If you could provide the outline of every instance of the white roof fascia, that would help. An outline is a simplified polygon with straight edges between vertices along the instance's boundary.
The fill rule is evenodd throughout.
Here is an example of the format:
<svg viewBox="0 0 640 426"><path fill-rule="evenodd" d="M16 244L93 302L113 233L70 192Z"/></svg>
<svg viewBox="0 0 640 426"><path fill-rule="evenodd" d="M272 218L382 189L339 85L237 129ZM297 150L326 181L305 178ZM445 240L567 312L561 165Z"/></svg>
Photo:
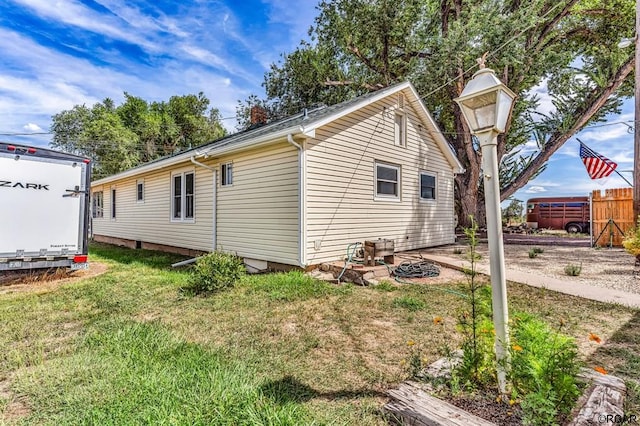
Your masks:
<svg viewBox="0 0 640 426"><path fill-rule="evenodd" d="M388 88L379 90L371 97L359 102L354 103L351 107L337 111L337 112L326 117L318 121L311 122L306 126L301 126L302 133L306 135L315 134L316 129L344 116L380 100L392 94L411 86L410 82L407 81L394 86L392 90Z"/></svg>
<svg viewBox="0 0 640 426"><path fill-rule="evenodd" d="M416 101L412 103L418 103L418 112L423 114L423 119L426 123L429 131L437 144L451 165L454 169L454 173L459 174L464 173L465 170L437 125L416 91L412 84L408 86L411 91Z"/></svg>
<svg viewBox="0 0 640 426"><path fill-rule="evenodd" d="M205 156L207 157L216 156L229 153L256 146L259 146L273 142L287 136L289 134L297 134L302 132L300 126L293 126L295 127L286 128L273 133L268 133L256 138L250 138L245 141L238 143L234 143L220 147L218 147L214 144L205 150L195 152L195 156Z"/></svg>
<svg viewBox="0 0 640 426"><path fill-rule="evenodd" d="M156 170L178 162L187 161L194 155L194 152L189 152L176 155L150 164L144 165L131 169L109 176L91 182L91 186L105 184L117 180Z"/></svg>
<svg viewBox="0 0 640 426"><path fill-rule="evenodd" d="M197 150L191 151L174 156L146 165L145 165L97 180L91 183L92 186L101 185L163 168L186 161L193 157L210 157L230 153L244 149L261 146L270 143L275 142L285 137L289 134L297 134L301 133L301 129L298 125L273 133L269 133L257 138L250 138L240 143L232 143L219 148L215 146L215 142L212 146L201 151Z"/></svg>

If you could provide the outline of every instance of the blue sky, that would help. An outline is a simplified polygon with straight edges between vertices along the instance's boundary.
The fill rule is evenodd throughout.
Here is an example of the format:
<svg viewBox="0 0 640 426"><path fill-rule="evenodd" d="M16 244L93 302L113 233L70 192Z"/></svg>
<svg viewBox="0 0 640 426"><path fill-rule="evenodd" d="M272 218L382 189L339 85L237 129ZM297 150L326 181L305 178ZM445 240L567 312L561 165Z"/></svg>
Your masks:
<svg viewBox="0 0 640 426"><path fill-rule="evenodd" d="M316 14L316 0L263 0L225 1L195 0L178 2L170 0L147 1L143 0L3 0L0 7L0 140L43 146L48 144L51 135L20 136L15 134L48 132L51 115L79 104L91 105L109 96L120 104L124 92L150 100L166 100L173 95L203 92L221 112L223 117L234 117L237 100L244 100L251 94L263 95L262 83L265 70L284 53L292 51L304 37ZM628 186L616 175L605 180L591 181L578 155L578 142L573 137L552 158L545 172L516 193L516 198L523 200L539 196L586 195L592 190ZM578 137L594 150L617 162L619 170L631 170L633 165L633 136L623 123L582 130ZM609 123L633 122L633 103L627 101L620 116L609 117ZM541 112L548 112L552 107L550 101L542 99ZM223 122L231 131L236 123L233 118ZM623 173L630 181L631 173Z"/></svg>

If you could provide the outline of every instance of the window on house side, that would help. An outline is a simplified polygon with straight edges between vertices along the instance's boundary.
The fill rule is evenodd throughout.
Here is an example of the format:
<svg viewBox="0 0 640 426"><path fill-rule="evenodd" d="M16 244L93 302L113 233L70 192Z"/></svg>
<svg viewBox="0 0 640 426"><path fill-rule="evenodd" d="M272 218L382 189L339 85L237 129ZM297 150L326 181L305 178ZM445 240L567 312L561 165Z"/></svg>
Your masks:
<svg viewBox="0 0 640 426"><path fill-rule="evenodd" d="M222 177L221 185L224 186L228 186L233 184L233 164L231 163L225 163L227 164L222 164L221 171L221 179Z"/></svg>
<svg viewBox="0 0 640 426"><path fill-rule="evenodd" d="M395 117L395 144L402 147L406 146L406 115L402 112L396 112Z"/></svg>
<svg viewBox="0 0 640 426"><path fill-rule="evenodd" d="M171 208L173 221L193 220L195 215L195 176L194 172L186 172L173 175L172 178L172 204Z"/></svg>
<svg viewBox="0 0 640 426"><path fill-rule="evenodd" d="M93 193L92 198L92 218L103 218L104 212L104 205L103 192L99 191Z"/></svg>
<svg viewBox="0 0 640 426"><path fill-rule="evenodd" d="M178 220L182 219L182 175L181 174L173 176L172 193L172 200L173 204L172 209L172 218Z"/></svg>
<svg viewBox="0 0 640 426"><path fill-rule="evenodd" d="M375 166L376 191L375 193L376 197L399 199L400 177L400 167L386 164L376 163Z"/></svg>
<svg viewBox="0 0 640 426"><path fill-rule="evenodd" d="M185 212L184 219L194 219L194 173L186 173L185 176Z"/></svg>
<svg viewBox="0 0 640 426"><path fill-rule="evenodd" d="M142 180L138 180L137 183L137 202L143 202L144 200L144 181Z"/></svg>
<svg viewBox="0 0 640 426"><path fill-rule="evenodd" d="M420 175L420 199L425 200L436 200L436 176L432 174L421 172Z"/></svg>
<svg viewBox="0 0 640 426"><path fill-rule="evenodd" d="M111 218L114 219L116 218L116 189L112 188L114 189L111 189Z"/></svg>

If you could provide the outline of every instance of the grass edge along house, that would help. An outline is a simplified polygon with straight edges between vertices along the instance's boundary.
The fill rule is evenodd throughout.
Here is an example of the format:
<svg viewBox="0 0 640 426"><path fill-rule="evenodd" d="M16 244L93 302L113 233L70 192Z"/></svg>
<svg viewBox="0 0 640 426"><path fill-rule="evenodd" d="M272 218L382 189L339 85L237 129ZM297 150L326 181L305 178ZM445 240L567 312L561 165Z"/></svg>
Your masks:
<svg viewBox="0 0 640 426"><path fill-rule="evenodd" d="M463 168L411 84L404 82L332 106L315 109L265 124L255 123L249 130L92 182L92 232L94 240L130 246L193 254L218 249L236 253L257 269L266 269L270 262L304 267L343 258L350 243L381 238L393 240L396 252L451 243L455 240L454 178Z"/></svg>

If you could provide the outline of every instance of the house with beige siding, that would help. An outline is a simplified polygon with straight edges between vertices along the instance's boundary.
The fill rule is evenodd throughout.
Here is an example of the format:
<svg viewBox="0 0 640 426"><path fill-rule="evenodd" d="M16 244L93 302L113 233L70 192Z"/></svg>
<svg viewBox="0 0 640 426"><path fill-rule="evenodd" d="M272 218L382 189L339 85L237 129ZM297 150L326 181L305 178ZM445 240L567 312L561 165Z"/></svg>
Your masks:
<svg viewBox="0 0 640 426"><path fill-rule="evenodd" d="M265 269L270 262L304 267L344 258L348 244L381 238L394 240L396 252L454 242L454 175L464 170L411 84L404 82L333 106L316 109L253 128L169 157L154 161L92 183L92 233L95 240L141 248L152 248L193 254L217 249L236 253L258 269Z"/></svg>

